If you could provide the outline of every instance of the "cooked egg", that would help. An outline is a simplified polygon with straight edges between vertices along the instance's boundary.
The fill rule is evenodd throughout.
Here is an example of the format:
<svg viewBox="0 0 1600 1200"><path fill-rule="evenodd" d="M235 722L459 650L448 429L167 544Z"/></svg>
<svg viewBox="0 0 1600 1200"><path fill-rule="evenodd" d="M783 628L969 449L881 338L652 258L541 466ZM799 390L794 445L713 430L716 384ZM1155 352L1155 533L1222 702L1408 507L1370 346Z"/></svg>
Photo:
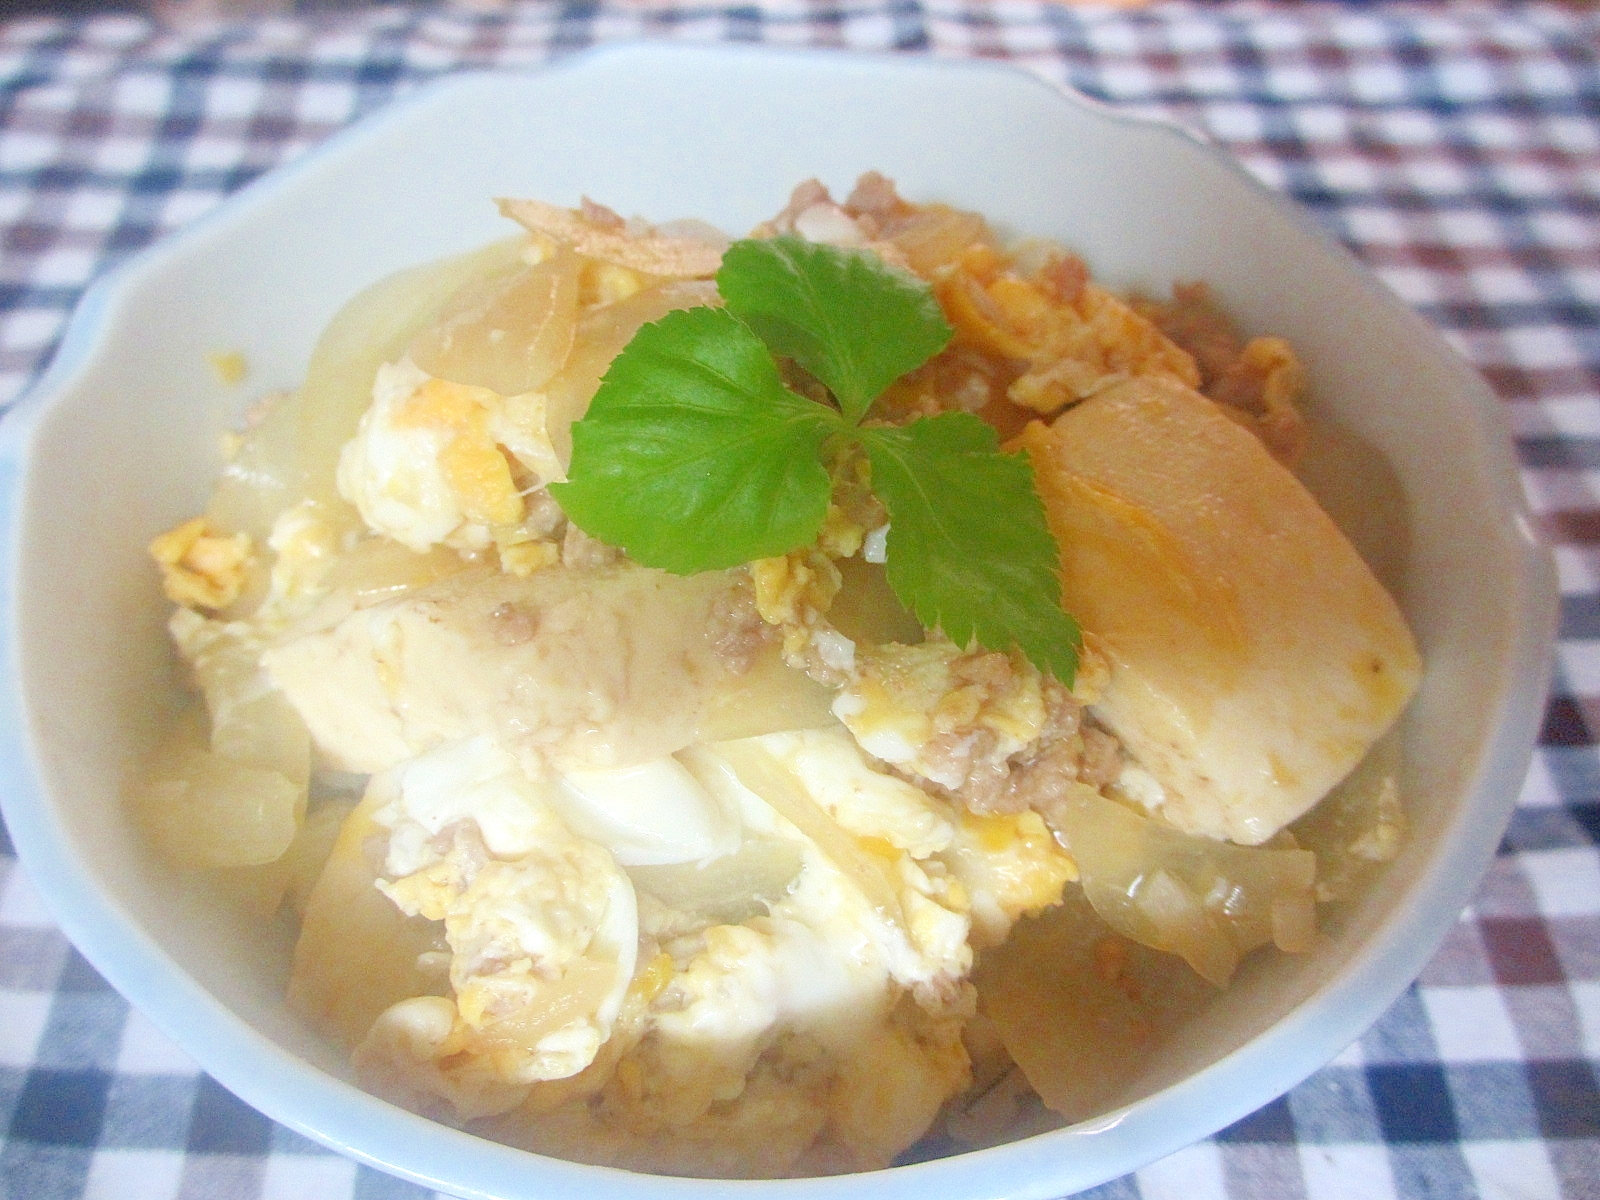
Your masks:
<svg viewBox="0 0 1600 1200"><path fill-rule="evenodd" d="M450 997L411 997L385 1009L363 1039L356 1059L373 1084L417 1104L447 1102L460 1118L502 1114L527 1100L539 1082L570 1078L594 1061L632 988L644 1001L607 1083L622 1104L638 1054L645 1054L660 1082L672 1080L674 1112L692 1127L710 1120L713 1107L739 1106L747 1082L777 1046L805 1039L820 1078L835 1081L807 1104L823 1103L852 1162L875 1164L967 1078L958 1039L971 965L966 892L939 857L958 835L941 802L870 766L847 732L837 729L765 736L708 748L626 770L530 778L513 758L482 737L442 746L374 779L367 806L372 827L386 831L380 888L402 912L441 922L449 948ZM695 851L715 862L750 846L793 846L791 876L759 910L734 923L696 924L690 912L651 920L667 951L642 964L635 980L639 908L619 858L646 864L676 863ZM589 1139L614 1136L608 1120ZM650 797L661 798L663 814L648 812ZM605 987L595 988L593 969L604 969Z"/></svg>
<svg viewBox="0 0 1600 1200"><path fill-rule="evenodd" d="M267 545L275 554L270 575L270 591L259 619L274 613L287 613L320 595L325 581L342 546L339 533L324 516L314 501L304 501L283 511L274 521Z"/></svg>
<svg viewBox="0 0 1600 1200"><path fill-rule="evenodd" d="M559 464L544 425L543 401L536 393L506 397L489 389L431 377L408 358L378 367L372 401L361 418L357 433L341 452L337 475L339 493L356 506L369 527L420 553L438 544L465 550L482 550L494 543L497 531L515 527L525 516L525 506L512 463L541 481L559 477Z"/></svg>
<svg viewBox="0 0 1600 1200"><path fill-rule="evenodd" d="M222 609L233 603L242 593L252 552L252 540L247 533L224 534L212 529L204 517L196 517L158 536L149 543L148 550L161 569L164 592L169 600L180 605L199 608Z"/></svg>
<svg viewBox="0 0 1600 1200"><path fill-rule="evenodd" d="M463 1044L490 1056L501 1079L518 1083L569 1076L586 1067L609 1035L634 972L638 943L637 909L631 884L606 848L571 834L515 760L486 739L476 738L439 748L373 780L371 790L384 799L371 819L389 832L381 889L404 913L442 922L451 953L450 976L457 1016L472 1034Z"/></svg>
<svg viewBox="0 0 1600 1200"><path fill-rule="evenodd" d="M1015 659L992 680L968 677L960 668L974 656L946 640L936 638L914 645L888 644L861 652L858 672L840 691L832 709L866 751L882 761L951 790L961 787L981 762L1001 764L1035 740L1044 727L1046 713L1040 674L1031 664Z"/></svg>

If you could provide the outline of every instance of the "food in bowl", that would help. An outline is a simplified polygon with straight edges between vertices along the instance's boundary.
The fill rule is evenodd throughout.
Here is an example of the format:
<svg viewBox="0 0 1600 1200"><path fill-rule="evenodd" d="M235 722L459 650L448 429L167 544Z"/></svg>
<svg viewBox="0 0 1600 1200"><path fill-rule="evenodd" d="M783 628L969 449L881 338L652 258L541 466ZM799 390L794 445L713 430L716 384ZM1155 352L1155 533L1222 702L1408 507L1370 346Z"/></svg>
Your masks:
<svg viewBox="0 0 1600 1200"><path fill-rule="evenodd" d="M158 751L131 800L155 843L182 865L226 873L241 903L300 923L289 1000L306 1020L346 1047L371 1089L438 1118L538 1151L649 1170L710 1175L818 1174L883 1167L931 1133L982 1143L1001 1103L1036 1095L1062 1120L1093 1115L1119 1067L1228 982L1243 954L1310 948L1318 903L1344 894L1361 863L1391 856L1402 827L1393 779L1369 753L1408 702L1422 665L1396 606L1289 469L1305 440L1294 351L1275 337L1239 338L1198 286L1162 302L1111 295L1058 246L1004 243L978 214L906 200L872 174L842 204L813 183L743 242L697 225L654 228L603 209L504 201L522 236L378 283L334 319L296 391L265 400L240 438L206 511L152 543L199 697Z"/></svg>

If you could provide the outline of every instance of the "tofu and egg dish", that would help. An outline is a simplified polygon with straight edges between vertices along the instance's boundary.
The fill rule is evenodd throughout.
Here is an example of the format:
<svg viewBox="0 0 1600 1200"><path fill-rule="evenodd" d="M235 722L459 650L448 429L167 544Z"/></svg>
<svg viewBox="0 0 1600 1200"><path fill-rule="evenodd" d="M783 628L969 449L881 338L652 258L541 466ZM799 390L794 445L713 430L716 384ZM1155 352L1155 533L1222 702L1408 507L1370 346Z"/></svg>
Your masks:
<svg viewBox="0 0 1600 1200"><path fill-rule="evenodd" d="M1246 954L1309 949L1318 913L1394 852L1404 821L1382 741L1415 690L1422 664L1396 604L1292 471L1305 440L1299 363L1280 338L1241 338L1198 284L1159 302L1099 288L1078 257L1047 243L1006 244L978 214L908 201L871 173L841 202L811 181L743 244L695 222L657 228L588 202L575 211L526 200L500 202L521 233L473 254L394 275L352 301L323 335L299 389L263 401L238 437L206 511L154 540L176 641L197 692L129 796L152 841L177 865L215 873L252 911L298 925L289 1001L305 1020L344 1046L365 1086L419 1112L537 1152L643 1170L706 1176L807 1175L883 1168L925 1138L980 1145L1029 1105L1062 1121L1090 1117L1151 1042L1224 987ZM597 536L580 478L603 394L633 376L739 382L760 375L710 320L730 310L766 338L786 413L819 413L816 520L799 543L708 569L661 569L648 545ZM893 437L955 413L1007 447L971 460L1031 467L1033 508L1053 545L1049 606L1075 645L1038 652L966 629L958 601L923 621L911 526L873 447L917 448ZM873 322L875 313L773 318L726 266L749 245L786 246L785 271L826 247L829 281L883 276L941 329L929 352L855 401L806 330ZM695 516L665 540L733 540L754 486L743 476L722 524ZM1005 573L934 582L1008 612ZM655 328L699 337L690 371ZM748 405L735 414L750 463L762 454ZM622 354L652 335L654 356L624 370ZM834 283L806 280L820 312Z"/></svg>

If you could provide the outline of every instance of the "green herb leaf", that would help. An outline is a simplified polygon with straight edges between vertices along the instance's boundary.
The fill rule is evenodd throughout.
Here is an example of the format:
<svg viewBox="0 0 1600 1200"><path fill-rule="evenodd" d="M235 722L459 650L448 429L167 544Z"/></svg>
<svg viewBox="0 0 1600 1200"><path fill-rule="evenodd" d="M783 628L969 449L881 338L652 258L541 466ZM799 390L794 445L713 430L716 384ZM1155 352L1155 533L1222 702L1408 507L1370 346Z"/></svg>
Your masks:
<svg viewBox="0 0 1600 1200"><path fill-rule="evenodd" d="M570 519L587 533L627 552L636 562L682 574L730 567L758 558L783 554L816 538L826 515L831 483L821 460L822 443L841 423L832 410L787 390L765 345L729 311L704 307L673 312L640 330L609 367L585 417L574 425L569 481L549 488Z"/></svg>
<svg viewBox="0 0 1600 1200"><path fill-rule="evenodd" d="M734 244L717 278L728 307L679 310L640 330L609 368L585 416L574 424L569 482L550 487L570 519L589 534L620 548L641 564L687 574L784 554L816 541L831 499L827 461L858 443L870 461L873 488L890 513L886 576L895 593L926 627L939 626L953 641L1004 651L1017 647L1039 668L1070 684L1077 664L1078 626L1059 606L1058 556L1025 456L1001 454L994 430L972 415L945 414L897 428L859 425L874 399L899 376L919 366L947 343L951 331L927 285L870 255L783 238ZM792 358L833 392L841 410L798 396L783 385L774 354Z"/></svg>
<svg viewBox="0 0 1600 1200"><path fill-rule="evenodd" d="M1000 453L996 432L978 418L965 413L946 413L901 427L866 427L857 432L871 464L873 490L890 512L886 573L893 591L926 627L939 627L959 646L974 640L990 650L1020 649L1035 665L1070 684L1076 669L1080 629L1060 605L1059 558L1025 455Z"/></svg>
<svg viewBox="0 0 1600 1200"><path fill-rule="evenodd" d="M953 333L929 288L922 281L866 252L856 252L787 235L767 240L747 240L734 243L725 254L716 282L729 309L747 323L776 354L791 358L831 390L850 424L859 423L870 405L894 380L921 365L945 346Z"/></svg>

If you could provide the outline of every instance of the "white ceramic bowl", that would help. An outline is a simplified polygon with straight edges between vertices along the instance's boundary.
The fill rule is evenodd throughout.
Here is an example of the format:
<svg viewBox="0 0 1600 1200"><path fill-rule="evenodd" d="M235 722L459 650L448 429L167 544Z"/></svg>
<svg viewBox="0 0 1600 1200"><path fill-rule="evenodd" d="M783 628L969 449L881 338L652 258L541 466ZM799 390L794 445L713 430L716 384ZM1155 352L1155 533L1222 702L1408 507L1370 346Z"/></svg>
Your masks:
<svg viewBox="0 0 1600 1200"><path fill-rule="evenodd" d="M1470 895L1506 822L1524 773L1548 677L1555 591L1548 559L1531 538L1509 442L1491 393L1426 324L1375 283L1305 217L1199 141L1167 126L1130 120L1008 69L919 59L633 45L580 56L539 74L458 76L426 89L259 183L90 289L47 376L4 426L0 468L7 519L0 775L6 821L30 875L90 962L225 1085L273 1117L327 1144L432 1187L483 1197L1043 1197L1098 1184L1200 1139L1285 1091L1352 1041L1414 977ZM315 336L344 298L391 269L479 244L504 232L489 197L524 194L571 205L584 194L655 219L698 215L737 233L779 208L793 183L814 175L843 190L868 167L894 176L907 196L971 205L1018 232L1055 237L1080 250L1103 282L1163 291L1173 279L1206 278L1248 330L1288 336L1308 367L1316 408L1386 456L1397 491L1381 511L1329 496L1379 561L1419 637L1429 669L1403 727L1403 787L1414 828L1399 859L1308 956L1257 960L1185 1036L1129 1078L1124 1107L1093 1123L882 1173L815 1181L710 1184L637 1175L531 1157L400 1111L352 1087L341 1054L309 1033L282 1003L290 935L217 910L147 858L117 803L121 778L157 722L172 674L162 628L166 609L142 549L150 536L199 509L218 465L218 434L237 420L244 393L294 384ZM206 363L208 351L239 348L253 367L248 389L224 389Z"/></svg>

